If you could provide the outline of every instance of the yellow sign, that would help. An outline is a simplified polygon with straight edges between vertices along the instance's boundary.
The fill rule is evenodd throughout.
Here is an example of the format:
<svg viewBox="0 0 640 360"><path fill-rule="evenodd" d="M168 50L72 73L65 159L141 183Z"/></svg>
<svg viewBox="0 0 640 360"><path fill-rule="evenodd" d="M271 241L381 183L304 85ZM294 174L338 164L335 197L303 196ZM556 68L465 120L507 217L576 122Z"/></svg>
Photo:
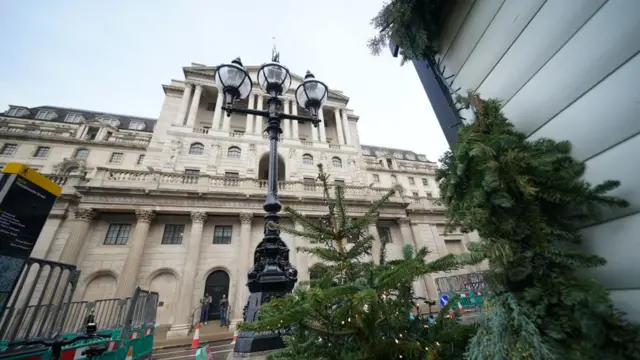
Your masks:
<svg viewBox="0 0 640 360"><path fill-rule="evenodd" d="M29 181L35 185L52 194L57 197L62 193L62 188L46 177L37 172L29 167L23 164L13 162L6 164L1 173L12 174L17 174L21 177Z"/></svg>

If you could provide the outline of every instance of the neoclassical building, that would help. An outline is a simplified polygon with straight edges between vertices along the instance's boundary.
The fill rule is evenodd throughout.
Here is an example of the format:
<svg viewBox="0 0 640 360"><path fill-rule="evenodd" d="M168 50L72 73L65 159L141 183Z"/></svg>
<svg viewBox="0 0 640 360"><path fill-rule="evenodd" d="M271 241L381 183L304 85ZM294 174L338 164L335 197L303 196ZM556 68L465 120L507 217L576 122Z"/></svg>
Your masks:
<svg viewBox="0 0 640 360"><path fill-rule="evenodd" d="M158 119L48 106L31 107L12 105L0 117L0 164L16 161L29 165L63 186L63 193L56 203L31 256L75 264L82 270L75 299L84 300L129 296L136 286L157 291L160 296L157 323L171 326L170 336L186 335L190 317L206 291L216 299L226 293L230 300L232 321L240 319L248 293L245 285L247 272L252 265L253 251L261 239L263 230L262 207L266 189L268 141L262 133L265 124L261 118L236 114L229 116L221 110L222 98L213 84L214 68L199 64L183 67L184 78L163 86L165 97ZM368 227L377 239L389 239L388 255L398 257L404 244L426 246L432 251L430 258L465 251L467 239L461 234L444 234L443 210L432 203L438 191L434 176L436 164L411 151L361 145L358 129L359 117L347 108L349 97L337 90L331 90L318 127L284 120L279 152L279 191L282 202L312 216L326 214L320 185L316 180L318 163L322 163L334 182L344 186L352 217L363 214L371 203L393 187L399 190L385 208L378 222ZM292 250L292 262L299 271L300 280L309 280L317 260ZM433 277L426 277L415 282L417 295L433 298L438 296ZM265 94L256 88L242 106L262 109L266 107ZM296 114L305 112L296 105L292 89L284 97L284 112ZM291 249L310 241L283 234L283 239ZM285 217L282 222L289 227L301 227ZM293 75L293 90L302 80L301 76ZM254 82L258 67L248 67ZM214 319L218 314L215 304L210 315Z"/></svg>

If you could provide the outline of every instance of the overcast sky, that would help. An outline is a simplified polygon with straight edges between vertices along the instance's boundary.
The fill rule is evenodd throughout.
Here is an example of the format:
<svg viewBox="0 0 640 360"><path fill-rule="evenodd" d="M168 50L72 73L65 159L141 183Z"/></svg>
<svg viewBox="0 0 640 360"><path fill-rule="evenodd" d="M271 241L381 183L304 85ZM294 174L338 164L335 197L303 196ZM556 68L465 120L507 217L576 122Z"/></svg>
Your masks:
<svg viewBox="0 0 640 360"><path fill-rule="evenodd" d="M387 52L378 57L371 56L365 43L375 32L369 22L382 5L383 0L268 0L221 1L217 0L0 0L0 13L4 14L0 27L0 43L3 49L0 59L0 107L3 111L8 104L31 106L52 105L157 118L164 96L161 87L172 79L183 79L182 67L194 62L215 66L241 55L244 65L258 65L269 60L274 37L284 65L301 76L308 68L331 88L341 90L351 99L349 105L360 117L358 125L362 143L412 150L435 161L448 147L412 64L403 66Z"/></svg>

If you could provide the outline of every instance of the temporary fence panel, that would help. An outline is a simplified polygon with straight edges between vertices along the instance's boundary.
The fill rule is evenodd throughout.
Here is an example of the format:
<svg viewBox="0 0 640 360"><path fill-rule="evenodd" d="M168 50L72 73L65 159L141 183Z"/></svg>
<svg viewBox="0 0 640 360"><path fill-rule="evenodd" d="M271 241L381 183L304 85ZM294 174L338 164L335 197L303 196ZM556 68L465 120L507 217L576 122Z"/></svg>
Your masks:
<svg viewBox="0 0 640 360"><path fill-rule="evenodd" d="M454 308L461 313L482 311L487 298L492 292L486 289L486 285L484 281L482 272L463 274L438 278L435 280L440 300L458 297L457 304L454 304Z"/></svg>

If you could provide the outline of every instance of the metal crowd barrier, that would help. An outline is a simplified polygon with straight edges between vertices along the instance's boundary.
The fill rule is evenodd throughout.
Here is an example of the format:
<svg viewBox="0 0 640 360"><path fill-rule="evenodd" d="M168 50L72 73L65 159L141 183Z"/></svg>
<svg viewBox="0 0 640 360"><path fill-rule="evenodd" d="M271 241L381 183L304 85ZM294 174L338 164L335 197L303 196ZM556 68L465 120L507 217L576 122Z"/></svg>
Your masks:
<svg viewBox="0 0 640 360"><path fill-rule="evenodd" d="M17 345L22 341L48 339L52 339L56 337L71 338L86 330L87 321L90 315L94 316L98 333L110 335L108 339L82 341L63 348L63 358L83 359L82 351L88 344L105 346L108 350L96 359L103 360L119 360L127 358L131 354L133 360L151 359L158 301L158 294L137 288L129 299L104 299L93 301L71 301L75 292L80 273L75 266L41 259L30 258L23 273L0 318L0 359L12 360L27 359L49 360L51 355L50 349L42 346L24 349Z"/></svg>

